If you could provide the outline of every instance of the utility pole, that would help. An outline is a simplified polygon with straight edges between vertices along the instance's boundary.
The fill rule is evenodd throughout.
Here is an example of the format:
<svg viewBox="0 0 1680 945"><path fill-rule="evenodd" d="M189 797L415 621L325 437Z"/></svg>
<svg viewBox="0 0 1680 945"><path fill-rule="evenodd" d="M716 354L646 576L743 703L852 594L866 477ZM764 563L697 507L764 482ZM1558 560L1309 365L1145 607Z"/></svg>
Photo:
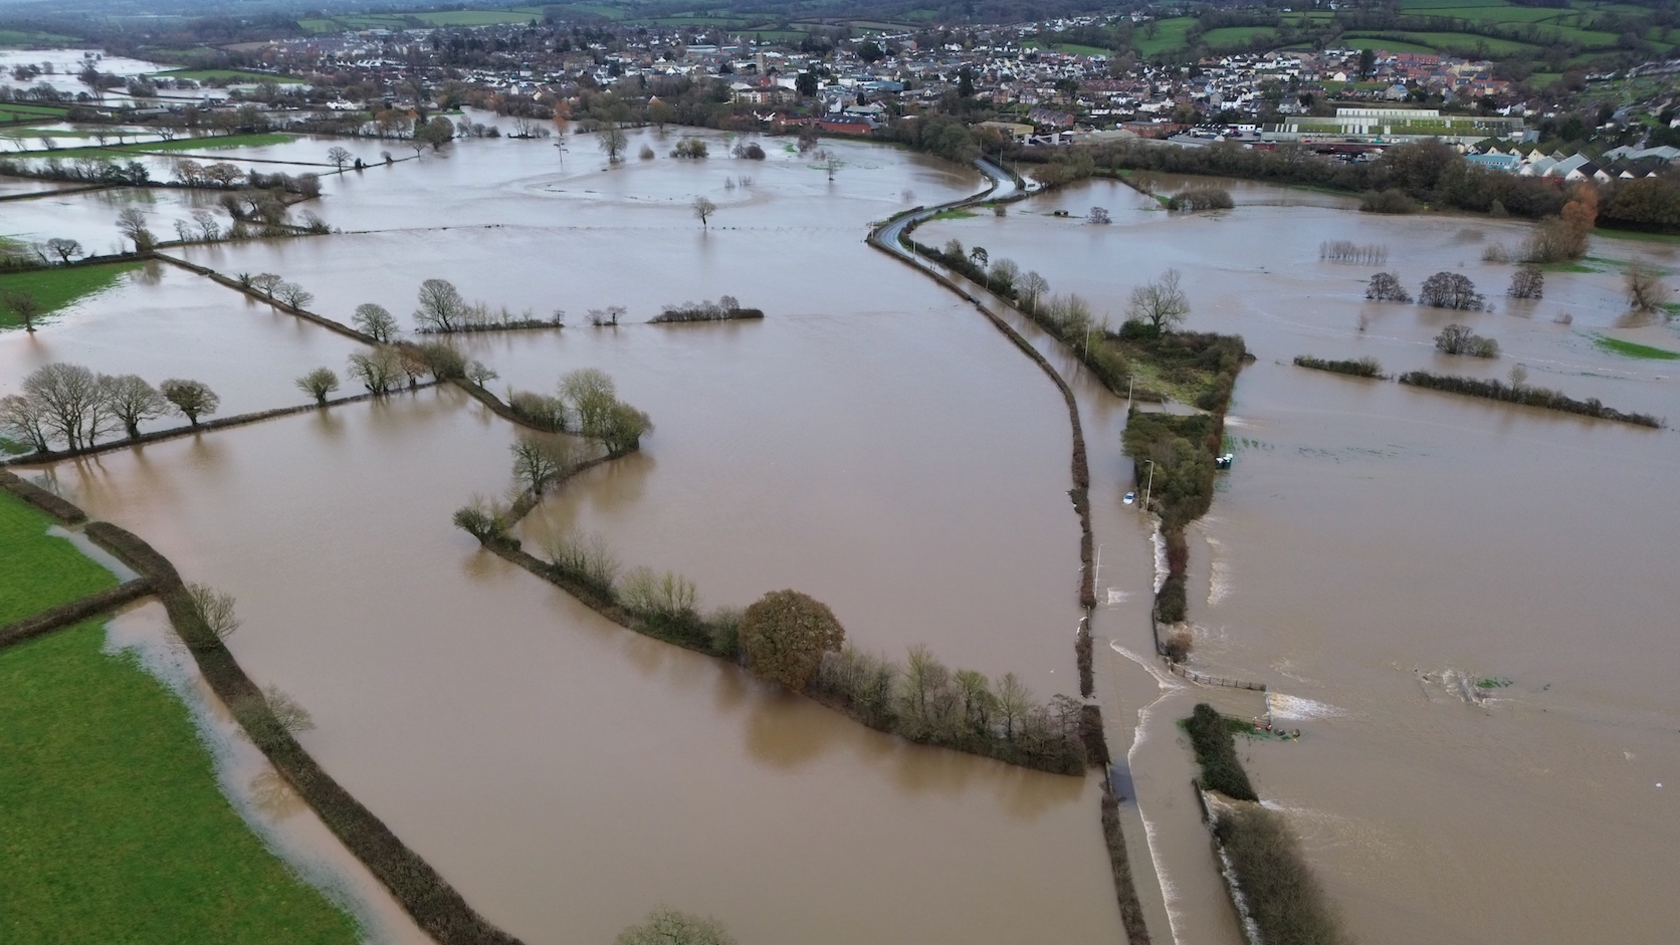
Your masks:
<svg viewBox="0 0 1680 945"><path fill-rule="evenodd" d="M1146 493L1144 501L1143 510L1147 511L1149 504L1152 485L1154 460L1146 460L1149 470L1146 487Z"/></svg>

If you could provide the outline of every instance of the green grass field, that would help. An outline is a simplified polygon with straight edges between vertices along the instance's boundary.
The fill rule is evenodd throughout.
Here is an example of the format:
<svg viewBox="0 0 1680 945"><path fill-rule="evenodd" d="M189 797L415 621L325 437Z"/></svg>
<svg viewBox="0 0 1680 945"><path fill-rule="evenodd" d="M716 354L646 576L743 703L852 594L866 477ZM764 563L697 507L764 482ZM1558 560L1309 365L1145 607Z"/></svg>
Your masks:
<svg viewBox="0 0 1680 945"><path fill-rule="evenodd" d="M152 74L156 77L180 79L189 79L201 82L216 80L259 83L265 81L273 81L283 84L301 84L303 79L239 70L213 69L177 69Z"/></svg>
<svg viewBox="0 0 1680 945"><path fill-rule="evenodd" d="M1133 43L1140 56L1148 57L1185 46L1187 30L1196 22L1193 17L1177 17L1152 21L1156 31L1153 37L1147 35L1150 23L1134 33Z"/></svg>
<svg viewBox="0 0 1680 945"><path fill-rule="evenodd" d="M0 796L6 797L6 816L0 819L0 848L6 851L7 881L0 884L0 939L13 942L330 943L357 943L359 936L354 921L301 881L253 834L219 790L210 758L183 703L128 657L101 653L105 632L95 621L0 651Z"/></svg>
<svg viewBox="0 0 1680 945"><path fill-rule="evenodd" d="M0 651L0 797L5 798L5 815L0 817L0 848L5 854L5 882L0 882L0 942L355 943L359 936L354 921L301 881L252 833L217 787L211 760L183 703L127 656L105 654L103 626L96 620ZM15 497L0 492L0 624L115 586L116 578L65 540L45 533L52 520Z"/></svg>
<svg viewBox="0 0 1680 945"><path fill-rule="evenodd" d="M124 279L125 274L143 266L138 261L69 267L59 267L0 275L0 296L13 291L28 292L44 305L44 315L63 308L80 300L110 289ZM16 328L22 325L9 310L0 308L0 328Z"/></svg>
<svg viewBox="0 0 1680 945"><path fill-rule="evenodd" d="M0 47L29 48L60 46L81 42L75 37L59 34L41 32L8 30L0 30Z"/></svg>
<svg viewBox="0 0 1680 945"><path fill-rule="evenodd" d="M1680 360L1680 352L1673 351L1602 336L1594 338L1595 345L1604 350L1629 357L1659 360Z"/></svg>
<svg viewBox="0 0 1680 945"><path fill-rule="evenodd" d="M116 159L137 153L188 152L263 146L286 143L296 139L298 135L281 132L267 132L214 136L179 138L173 141L161 141L123 147L107 147L93 146L59 149L47 153L61 157L93 156Z"/></svg>
<svg viewBox="0 0 1680 945"><path fill-rule="evenodd" d="M1203 39L1210 49L1233 47L1247 44L1262 36L1275 40L1275 32L1268 27L1224 27L1207 31L1203 35Z"/></svg>
<svg viewBox="0 0 1680 945"><path fill-rule="evenodd" d="M119 583L111 573L86 556L67 540L47 535L47 529L54 523L47 515L8 493L0 492L0 624L6 624L114 586Z"/></svg>

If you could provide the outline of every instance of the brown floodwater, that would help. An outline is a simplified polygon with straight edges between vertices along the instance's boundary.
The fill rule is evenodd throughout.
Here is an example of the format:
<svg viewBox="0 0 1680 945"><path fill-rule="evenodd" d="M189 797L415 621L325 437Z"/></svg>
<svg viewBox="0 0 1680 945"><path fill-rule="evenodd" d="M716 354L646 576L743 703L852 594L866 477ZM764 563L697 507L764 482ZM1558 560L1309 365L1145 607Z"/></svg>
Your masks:
<svg viewBox="0 0 1680 945"><path fill-rule="evenodd" d="M751 681L736 669L608 625L553 587L481 551L446 520L465 495L504 482L510 428L455 392L427 392L358 405L55 467L57 486L95 516L118 521L154 542L187 576L235 593L244 625L229 645L259 684L278 684L310 710L318 727L301 738L326 767L495 921L532 942L603 941L659 902L718 915L745 941L1022 941L1053 927L1087 939L1115 941L1120 931L1096 819L1095 781L1037 774L958 754L911 746ZM1044 633L1044 652L1071 667L1068 635ZM899 630L854 625L856 635L883 643ZM1001 600L1004 588L975 588Z"/></svg>
<svg viewBox="0 0 1680 945"><path fill-rule="evenodd" d="M1680 517L1666 495L1680 464L1675 434L1296 369L1292 356L1378 357L1388 372L1421 369L1499 378L1522 362L1531 382L1625 409L1677 417L1672 362L1631 359L1600 348L1600 336L1680 350L1680 336L1661 321L1628 317L1620 295L1620 267L1635 257L1672 270L1671 247L1595 237L1585 273L1548 273L1545 299L1521 304L1501 297L1512 268L1480 262L1484 245L1520 243L1524 224L1451 216L1375 218L1332 205L1321 195L1250 185L1233 189L1237 210L1193 217L1172 217L1122 185L1098 181L1015 206L1010 214L924 226L923 243L956 237L1043 273L1057 291L1078 291L1118 322L1131 288L1172 266L1183 270L1195 329L1241 333L1258 359L1240 377L1228 429L1237 458L1209 515L1192 532L1191 599L1199 669L1269 683L1276 716L1305 730L1303 741L1244 746L1259 792L1288 817L1352 931L1365 943L1466 939L1510 943L1611 937L1658 942L1679 916L1666 874L1680 839L1673 792L1680 769L1675 682L1680 650L1670 630L1677 601L1662 573ZM1235 923L1210 923L1209 854L1185 780L1191 772L1172 722L1202 698L1242 715L1265 708L1256 694L1194 689L1169 676L1138 686L1136 656L1150 651L1145 599L1155 570L1149 533L1109 490L1131 489L1129 463L1100 455L1089 417L1125 403L1085 387L1098 533L1124 599L1098 617L1109 634L1114 696L1123 710L1163 694L1143 715L1131 769L1179 942L1236 941ZM1376 267L1320 262L1320 241L1380 243L1410 289L1435 270L1464 271L1492 300L1494 312L1454 313L1364 302L1362 285ZM1505 356L1492 362L1436 354L1431 337L1453 320L1499 340ZM1093 205L1107 206L1116 222L1106 227L1048 216L1060 207L1077 216Z"/></svg>
<svg viewBox="0 0 1680 945"><path fill-rule="evenodd" d="M363 347L347 338L308 324L179 267L151 261L140 268L120 276L117 283L45 318L33 335L20 330L0 332L0 395L18 392L27 374L48 362L71 362L107 374L138 374L155 385L168 378L183 377L202 380L222 397L218 414L224 416L309 402L294 380L315 367L330 366L344 378L347 358ZM143 422L142 431L181 425L180 417ZM348 385L340 393L355 393Z"/></svg>
<svg viewBox="0 0 1680 945"><path fill-rule="evenodd" d="M245 626L230 646L259 684L276 683L311 710L318 727L302 739L323 764L494 921L532 942L604 941L659 902L720 917L743 942L1014 942L1055 936L1114 942L1122 937L1098 821L1096 780L1055 777L904 743L756 683L734 668L616 628L545 583L482 552L447 520L472 493L500 494L510 482L511 427L459 393L431 391L58 465L52 473L64 494L155 542L188 575L236 594ZM607 172L589 138L570 137L564 161L551 142L478 141L331 182L321 211L352 234L193 249L193 259L226 271L278 271L318 295L312 309L343 319L357 303L376 300L406 319L422 278L452 278L468 297L544 314L563 307L573 328L459 340L503 375L493 385L548 390L573 367L603 367L658 426L640 454L583 476L527 520L529 538L567 525L602 531L624 562L677 570L697 580L705 606L740 605L782 585L808 590L832 604L856 643L894 655L923 642L953 665L1020 674L1040 697L1074 690L1078 523L1067 500L1069 436L1055 389L975 313L861 241L871 219L979 189L976 175L895 151L841 143L838 179L772 144L765 163L718 157L696 164L661 158ZM669 303L730 294L769 313L765 322L717 326L582 328L585 309L622 303L639 323ZM708 232L688 209L698 193L723 206ZM254 339L233 362L258 365L271 355Z"/></svg>

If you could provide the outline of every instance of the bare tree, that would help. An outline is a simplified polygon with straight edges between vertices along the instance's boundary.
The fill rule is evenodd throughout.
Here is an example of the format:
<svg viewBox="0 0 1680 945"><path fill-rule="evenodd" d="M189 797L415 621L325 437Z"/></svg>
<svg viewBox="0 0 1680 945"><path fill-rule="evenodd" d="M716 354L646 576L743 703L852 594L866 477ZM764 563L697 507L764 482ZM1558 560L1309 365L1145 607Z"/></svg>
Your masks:
<svg viewBox="0 0 1680 945"><path fill-rule="evenodd" d="M353 157L349 150L341 146L335 146L328 151L328 159L337 169L342 171L346 165L350 163Z"/></svg>
<svg viewBox="0 0 1680 945"><path fill-rule="evenodd" d="M1017 724L1021 722L1033 706L1032 692L1011 672L1002 677L996 697L995 707L999 717L1003 723L1005 738L1014 740Z"/></svg>
<svg viewBox="0 0 1680 945"><path fill-rule="evenodd" d="M1111 223L1111 218L1108 210L1102 207L1092 206L1088 214L1088 222L1101 225Z"/></svg>
<svg viewBox="0 0 1680 945"><path fill-rule="evenodd" d="M370 336L379 344L387 344L394 340L399 333L398 323L388 310L374 303L363 303L356 308L352 320L354 327Z"/></svg>
<svg viewBox="0 0 1680 945"><path fill-rule="evenodd" d="M1050 287L1046 279L1035 271L1029 271L1021 278L1017 294L1024 306L1030 311L1035 309L1039 299L1049 291Z"/></svg>
<svg viewBox="0 0 1680 945"><path fill-rule="evenodd" d="M296 700L273 684L264 688L263 697L279 725L290 735L314 729L315 725L309 712Z"/></svg>
<svg viewBox="0 0 1680 945"><path fill-rule="evenodd" d="M823 167L827 174L827 179L831 181L835 179L835 172L844 164L838 156L831 153L825 153L823 160Z"/></svg>
<svg viewBox="0 0 1680 945"><path fill-rule="evenodd" d="M328 396L340 387L339 377L331 369L320 366L297 379L297 386L316 400L318 407L325 407Z"/></svg>
<svg viewBox="0 0 1680 945"><path fill-rule="evenodd" d="M24 379L24 394L37 405L42 424L49 433L65 441L68 447L74 450L90 445L106 431L112 418L102 388L93 372L83 366L59 362L43 365Z"/></svg>
<svg viewBox="0 0 1680 945"><path fill-rule="evenodd" d="M1435 346L1443 353L1496 359L1499 355L1499 347L1496 340L1475 334L1468 326L1460 324L1450 324L1435 337Z"/></svg>
<svg viewBox="0 0 1680 945"><path fill-rule="evenodd" d="M419 292L419 307L414 315L422 329L432 331L452 331L461 326L467 314L468 306L452 283L442 279L428 279L423 282Z"/></svg>
<svg viewBox="0 0 1680 945"><path fill-rule="evenodd" d="M1670 287L1663 282L1657 269L1642 262L1635 262L1627 268L1624 278L1625 287L1630 306L1634 311L1647 312L1662 310L1672 294Z"/></svg>
<svg viewBox="0 0 1680 945"><path fill-rule="evenodd" d="M1365 298L1372 300L1410 303L1413 299L1405 290L1395 272L1379 272L1372 275Z"/></svg>
<svg viewBox="0 0 1680 945"><path fill-rule="evenodd" d="M251 285L272 299L276 290L284 281L280 275L272 273L261 273L251 278Z"/></svg>
<svg viewBox="0 0 1680 945"><path fill-rule="evenodd" d="M147 227L146 215L136 207L128 207L121 210L116 221L120 232L134 243L136 252L147 252L155 246L156 238Z"/></svg>
<svg viewBox="0 0 1680 945"><path fill-rule="evenodd" d="M615 165L621 162L628 143L627 137L621 128L615 123L609 123L598 132L597 142L599 147L609 157L609 163Z"/></svg>
<svg viewBox="0 0 1680 945"><path fill-rule="evenodd" d="M0 430L27 443L40 453L50 451L50 437L47 424L47 415L41 404L32 397L14 394L0 397Z"/></svg>
<svg viewBox="0 0 1680 945"><path fill-rule="evenodd" d="M1191 310L1188 300L1180 286L1181 275L1177 269L1168 269L1158 280L1133 289L1127 312L1128 319L1147 322L1158 332L1169 330L1182 323Z"/></svg>
<svg viewBox="0 0 1680 945"><path fill-rule="evenodd" d="M282 282L275 288L275 293L285 304L294 309L302 309L314 299L313 295L296 283L288 282Z"/></svg>
<svg viewBox="0 0 1680 945"><path fill-rule="evenodd" d="M702 221L703 227L709 227L708 220L710 215L718 209L717 205L704 196L695 197L692 206L694 215Z"/></svg>
<svg viewBox="0 0 1680 945"><path fill-rule="evenodd" d="M138 375L129 374L117 376L100 376L99 381L108 407L117 420L121 422L130 438L139 437L139 422L162 417L170 407L159 391Z"/></svg>
<svg viewBox="0 0 1680 945"><path fill-rule="evenodd" d="M1521 390L1526 384L1529 374L1528 370L1525 365L1519 363L1511 367L1509 374L1509 383L1512 389L1517 390Z"/></svg>
<svg viewBox="0 0 1680 945"><path fill-rule="evenodd" d="M1476 292L1473 282L1464 275L1447 271L1441 271L1427 278L1421 287L1418 296L1418 304L1427 306L1463 310L1479 310L1485 308L1485 298Z"/></svg>
<svg viewBox="0 0 1680 945"><path fill-rule="evenodd" d="M480 361L475 359L468 363L465 373L466 378L481 389L488 381L496 379L499 375Z"/></svg>
<svg viewBox="0 0 1680 945"><path fill-rule="evenodd" d="M573 461L564 441L557 438L541 438L531 435L523 435L510 448L514 458L513 473L516 480L534 496L540 496L544 489L564 474Z"/></svg>
<svg viewBox="0 0 1680 945"><path fill-rule="evenodd" d="M402 372L401 358L396 348L389 346L380 346L369 352L352 354L349 359L349 375L360 381L369 392L378 395L386 394L395 387L398 375Z"/></svg>
<svg viewBox="0 0 1680 945"><path fill-rule="evenodd" d="M230 594L216 591L203 583L188 583L186 588L190 604L194 612L216 638L224 640L236 632L240 625L234 609L236 599Z"/></svg>
<svg viewBox="0 0 1680 945"><path fill-rule="evenodd" d="M1014 291L1015 284L1019 277L1019 267L1014 261L1006 258L1002 258L992 263L989 274L990 287L998 291L1006 294Z"/></svg>
<svg viewBox="0 0 1680 945"><path fill-rule="evenodd" d="M53 238L46 241L46 245L49 251L58 256L63 263L67 263L71 256L82 254L82 247L77 240L65 238Z"/></svg>
<svg viewBox="0 0 1680 945"><path fill-rule="evenodd" d="M201 415L213 414L219 406L219 396L207 385L199 381L188 379L167 379L158 386L162 396L172 404L175 410L187 418L191 426L197 426Z"/></svg>
<svg viewBox="0 0 1680 945"><path fill-rule="evenodd" d="M1542 270L1536 265L1522 265L1513 274L1507 294L1511 297L1522 299L1538 299L1543 297L1544 277Z"/></svg>
<svg viewBox="0 0 1680 945"><path fill-rule="evenodd" d="M35 333L35 320L44 312L44 306L37 297L30 293L22 291L8 291L0 295L0 303L22 323L28 333Z"/></svg>

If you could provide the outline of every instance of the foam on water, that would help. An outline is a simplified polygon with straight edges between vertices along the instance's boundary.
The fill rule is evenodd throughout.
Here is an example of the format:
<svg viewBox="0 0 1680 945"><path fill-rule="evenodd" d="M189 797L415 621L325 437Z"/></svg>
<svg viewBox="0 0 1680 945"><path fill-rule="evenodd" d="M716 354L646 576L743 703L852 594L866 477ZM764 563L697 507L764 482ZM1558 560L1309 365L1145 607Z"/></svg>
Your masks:
<svg viewBox="0 0 1680 945"><path fill-rule="evenodd" d="M1273 692L1267 695L1269 709L1274 718L1294 721L1327 719L1348 717L1350 713L1339 707L1308 698Z"/></svg>

